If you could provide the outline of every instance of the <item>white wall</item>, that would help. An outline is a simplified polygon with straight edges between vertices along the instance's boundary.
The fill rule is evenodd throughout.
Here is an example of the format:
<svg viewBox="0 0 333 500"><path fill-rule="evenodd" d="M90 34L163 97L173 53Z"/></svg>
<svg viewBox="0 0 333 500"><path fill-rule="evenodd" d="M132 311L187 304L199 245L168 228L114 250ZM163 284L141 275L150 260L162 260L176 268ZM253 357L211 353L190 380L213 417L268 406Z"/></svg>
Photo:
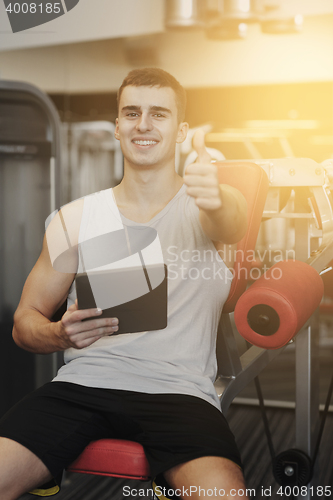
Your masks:
<svg viewBox="0 0 333 500"><path fill-rule="evenodd" d="M202 32L192 33L163 33L149 37L148 41L156 48L159 66L174 74L186 87L244 85L265 83L333 81L333 14L305 19L304 33L292 35L262 35L257 25L251 26L247 40L223 41L208 41ZM22 50L0 52L0 74L2 78L27 81L34 84L48 92L99 92L116 90L125 75L134 66L126 59L126 39L114 39L113 40L97 41Z"/></svg>
<svg viewBox="0 0 333 500"><path fill-rule="evenodd" d="M164 0L80 0L78 4L71 10L63 15L45 24L20 32L13 34L5 8L4 3L0 1L0 51L41 46L46 46L85 41L124 37L160 32L164 27ZM41 3L36 0L36 5ZM16 4L13 0L12 5Z"/></svg>

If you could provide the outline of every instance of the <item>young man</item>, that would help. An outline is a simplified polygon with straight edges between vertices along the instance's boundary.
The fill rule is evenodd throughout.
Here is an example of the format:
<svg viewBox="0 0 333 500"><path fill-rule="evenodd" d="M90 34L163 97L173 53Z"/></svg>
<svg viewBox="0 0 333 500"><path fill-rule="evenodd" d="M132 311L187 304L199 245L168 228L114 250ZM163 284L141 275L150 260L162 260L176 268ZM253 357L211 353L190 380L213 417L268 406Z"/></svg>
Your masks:
<svg viewBox="0 0 333 500"><path fill-rule="evenodd" d="M213 384L216 373L215 339L219 317L230 288L230 279L226 266L218 256L212 241L234 243L243 236L246 226L246 202L237 190L218 183L216 168L206 153L203 134L197 134L194 143L199 160L187 168L184 180L175 171L175 145L185 139L189 125L184 122L185 92L172 76L159 69L133 70L123 82L118 94L118 114L115 136L120 141L124 157L124 178L117 187L84 198L63 207L48 226L42 252L25 285L15 317L13 336L19 346L35 353L65 352L65 364L52 382L32 393L7 414L0 423L0 499L11 500L55 477L74 460L91 440L103 437L115 437L136 440L144 445L153 475L163 474L169 485L176 489L195 487L215 490L216 495L245 499L244 493L237 494L244 486L240 459L233 437L221 412ZM118 318L99 318L101 311L97 308L79 310L73 285L76 272L112 269L103 262L91 264L88 270L83 266L88 256L77 251L78 242L83 250L86 241L100 241L99 237L121 231L137 231L146 228L157 236L147 248L131 249L122 261L124 265L151 260L155 266L160 255L168 269L167 326L160 329L116 335ZM50 318L68 296L69 309L58 323L51 323ZM59 265L59 254L66 255L66 262ZM111 285L110 295L121 293ZM63 251L64 233L68 251Z"/></svg>

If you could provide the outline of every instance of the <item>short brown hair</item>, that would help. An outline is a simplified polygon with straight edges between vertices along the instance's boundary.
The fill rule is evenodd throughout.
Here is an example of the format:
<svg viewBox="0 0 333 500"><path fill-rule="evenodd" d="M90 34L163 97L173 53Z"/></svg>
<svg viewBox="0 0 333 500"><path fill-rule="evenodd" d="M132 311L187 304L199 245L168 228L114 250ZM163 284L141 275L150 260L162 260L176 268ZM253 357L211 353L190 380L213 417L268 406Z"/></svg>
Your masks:
<svg viewBox="0 0 333 500"><path fill-rule="evenodd" d="M146 86L169 87L173 89L176 95L176 100L178 115L178 121L180 122L184 121L186 105L186 94L185 90L177 80L169 73L159 68L145 68L143 69L137 69L133 70L126 76L119 89L117 95L117 100L118 112L119 108L120 99L123 89L127 86Z"/></svg>

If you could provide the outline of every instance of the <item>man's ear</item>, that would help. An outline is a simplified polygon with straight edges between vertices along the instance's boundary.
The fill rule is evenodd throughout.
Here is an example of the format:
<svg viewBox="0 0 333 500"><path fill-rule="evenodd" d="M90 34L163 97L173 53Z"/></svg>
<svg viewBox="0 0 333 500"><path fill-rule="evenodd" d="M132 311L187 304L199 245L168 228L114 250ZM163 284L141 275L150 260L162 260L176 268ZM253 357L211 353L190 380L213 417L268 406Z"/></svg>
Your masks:
<svg viewBox="0 0 333 500"><path fill-rule="evenodd" d="M119 135L119 128L118 119L117 117L115 123L116 125L114 135L117 140L120 140Z"/></svg>
<svg viewBox="0 0 333 500"><path fill-rule="evenodd" d="M177 138L176 142L178 143L182 143L186 139L189 128L189 124L186 122L182 122L179 124Z"/></svg>

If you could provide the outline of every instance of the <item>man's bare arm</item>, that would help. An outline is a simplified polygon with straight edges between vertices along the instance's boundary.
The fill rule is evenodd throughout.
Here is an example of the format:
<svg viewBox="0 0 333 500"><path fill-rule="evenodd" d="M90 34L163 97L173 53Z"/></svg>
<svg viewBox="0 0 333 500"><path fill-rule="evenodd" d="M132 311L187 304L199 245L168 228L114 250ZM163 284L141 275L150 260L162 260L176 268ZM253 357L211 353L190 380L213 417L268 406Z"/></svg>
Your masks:
<svg viewBox="0 0 333 500"><path fill-rule="evenodd" d="M199 216L200 222L204 231L209 238L214 241L218 241L227 244L232 244L236 243L242 239L246 232L247 226L247 204L243 195L236 189L228 185L219 185L220 190L221 206L215 210L208 210L200 209Z"/></svg>
<svg viewBox="0 0 333 500"><path fill-rule="evenodd" d="M115 326L112 326L112 318L98 318L101 312L95 309L83 310L78 310L77 305L72 305L59 322L52 323L51 318L67 297L69 289L76 274L61 272L54 269L51 262L49 248L45 236L41 254L36 264L26 280L19 305L14 316L13 338L17 345L31 352L45 354L64 350L70 347L79 348L86 347L105 335L109 335L115 331ZM73 230L74 223L80 204L72 205L64 218L68 221L70 238L73 245L68 257L72 260L70 267L76 267L77 259L77 247L78 231ZM52 232L49 241L57 241L57 236L59 240L63 235L57 233L61 226L55 221L48 230ZM91 317L90 320L84 322L80 320Z"/></svg>

